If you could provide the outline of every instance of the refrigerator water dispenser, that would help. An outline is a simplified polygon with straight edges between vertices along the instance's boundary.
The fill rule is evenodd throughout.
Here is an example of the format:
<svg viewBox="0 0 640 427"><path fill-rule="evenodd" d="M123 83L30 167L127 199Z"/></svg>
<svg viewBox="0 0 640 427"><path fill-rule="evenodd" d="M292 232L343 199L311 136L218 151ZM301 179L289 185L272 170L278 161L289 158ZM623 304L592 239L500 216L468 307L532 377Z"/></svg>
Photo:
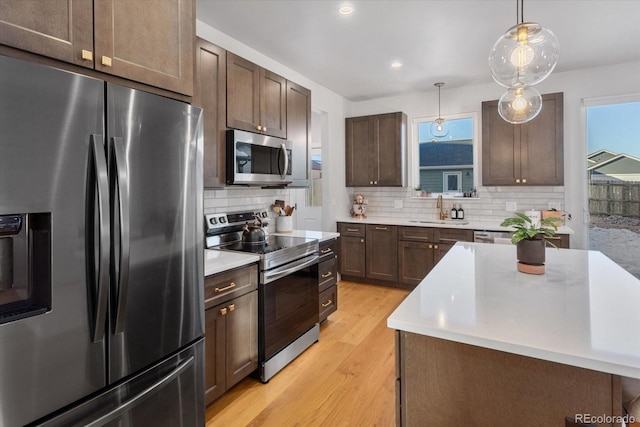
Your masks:
<svg viewBox="0 0 640 427"><path fill-rule="evenodd" d="M51 215L47 213L29 213L23 214L0 215L0 324L46 312L51 307Z"/></svg>

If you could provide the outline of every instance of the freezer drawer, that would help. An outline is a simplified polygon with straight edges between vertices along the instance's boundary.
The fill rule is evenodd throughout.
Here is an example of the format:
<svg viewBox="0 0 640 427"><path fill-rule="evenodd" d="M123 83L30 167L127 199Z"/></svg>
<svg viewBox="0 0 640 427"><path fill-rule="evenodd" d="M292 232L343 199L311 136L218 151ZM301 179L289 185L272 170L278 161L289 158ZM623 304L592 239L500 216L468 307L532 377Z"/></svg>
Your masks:
<svg viewBox="0 0 640 427"><path fill-rule="evenodd" d="M58 426L83 426L92 427L103 426L134 427L138 426L171 427L183 427L204 426L204 379L202 374L204 367L204 339L200 339L189 347L122 383L51 418L37 422L33 426L49 427Z"/></svg>

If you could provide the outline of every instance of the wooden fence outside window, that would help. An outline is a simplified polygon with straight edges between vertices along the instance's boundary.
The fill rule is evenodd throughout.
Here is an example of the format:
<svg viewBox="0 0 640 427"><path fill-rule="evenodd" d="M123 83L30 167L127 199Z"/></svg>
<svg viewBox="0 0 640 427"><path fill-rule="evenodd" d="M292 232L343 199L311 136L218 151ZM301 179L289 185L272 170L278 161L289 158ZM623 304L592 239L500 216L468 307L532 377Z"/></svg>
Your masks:
<svg viewBox="0 0 640 427"><path fill-rule="evenodd" d="M618 215L628 217L640 217L640 182L604 181L606 182L591 182L589 186L589 210L592 215Z"/></svg>

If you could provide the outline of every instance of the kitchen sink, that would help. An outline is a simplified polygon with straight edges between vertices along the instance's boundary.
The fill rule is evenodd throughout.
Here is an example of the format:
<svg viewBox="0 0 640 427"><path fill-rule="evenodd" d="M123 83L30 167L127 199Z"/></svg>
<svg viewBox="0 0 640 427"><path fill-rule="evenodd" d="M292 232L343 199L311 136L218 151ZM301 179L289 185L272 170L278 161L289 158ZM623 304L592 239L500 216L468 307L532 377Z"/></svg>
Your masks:
<svg viewBox="0 0 640 427"><path fill-rule="evenodd" d="M409 220L408 222L412 223L431 224L438 224L465 225L469 223L469 221L461 220L453 220L449 219L451 220Z"/></svg>

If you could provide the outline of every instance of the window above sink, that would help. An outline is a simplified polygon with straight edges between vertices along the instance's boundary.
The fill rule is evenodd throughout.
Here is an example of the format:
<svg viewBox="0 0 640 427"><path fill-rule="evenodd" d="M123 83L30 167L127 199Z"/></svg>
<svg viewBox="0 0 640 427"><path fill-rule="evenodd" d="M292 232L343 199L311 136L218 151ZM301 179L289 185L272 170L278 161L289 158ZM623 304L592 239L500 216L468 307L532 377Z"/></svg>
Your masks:
<svg viewBox="0 0 640 427"><path fill-rule="evenodd" d="M413 188L421 193L423 197L436 197L441 194L450 197L463 197L465 192L469 192L478 187L478 176L476 164L478 156L477 151L477 112L451 115L442 115L449 130L445 136L436 136L431 133L431 125L437 117L417 118L413 120L413 139L411 145L412 159L411 168Z"/></svg>

